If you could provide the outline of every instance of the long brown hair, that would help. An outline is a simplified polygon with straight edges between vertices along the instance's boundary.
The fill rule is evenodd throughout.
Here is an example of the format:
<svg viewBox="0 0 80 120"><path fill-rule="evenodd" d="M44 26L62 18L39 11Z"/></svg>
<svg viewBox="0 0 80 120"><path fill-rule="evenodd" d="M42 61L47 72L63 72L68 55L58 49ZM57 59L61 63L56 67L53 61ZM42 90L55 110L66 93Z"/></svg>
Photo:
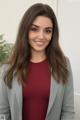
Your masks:
<svg viewBox="0 0 80 120"><path fill-rule="evenodd" d="M32 5L24 14L20 23L18 32L15 44L14 43L14 48L12 52L11 56L8 62L8 63L10 66L6 73L4 77L4 81L5 81L9 88L11 88L12 84L13 76L14 72L17 77L18 82L23 84L27 74L28 74L28 67L30 59L30 47L28 41L28 36L29 30L33 22L37 16L45 16L49 18L52 22L54 26L53 29L53 34L50 42L46 49L46 53L47 59L48 59L52 74L55 80L58 82L62 81L65 84L67 81L68 73L66 59L60 47L59 42L59 31L57 19L55 14L53 10L49 5L40 3L35 3L37 4Z"/></svg>

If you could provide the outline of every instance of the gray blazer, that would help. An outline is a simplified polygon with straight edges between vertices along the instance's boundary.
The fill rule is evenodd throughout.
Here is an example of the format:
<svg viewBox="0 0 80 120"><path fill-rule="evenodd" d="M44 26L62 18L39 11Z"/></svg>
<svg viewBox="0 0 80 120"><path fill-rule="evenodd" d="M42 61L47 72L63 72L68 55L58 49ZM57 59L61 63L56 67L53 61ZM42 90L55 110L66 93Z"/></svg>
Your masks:
<svg viewBox="0 0 80 120"><path fill-rule="evenodd" d="M74 120L74 96L73 91L74 93L73 88L73 81L71 69L69 61L68 62L68 66L70 73L68 79L68 83L65 85L61 84L63 83L58 84L54 79L55 78L51 77L51 81L50 92L49 102L46 116L45 120ZM0 79L0 118L3 118L1 119L0 120L22 120L22 101L23 103L22 98L22 86L18 84L17 79L14 75L13 80L12 87L11 91L5 84L3 80L3 77L5 72L7 68L6 64L5 66L4 64L1 70Z"/></svg>

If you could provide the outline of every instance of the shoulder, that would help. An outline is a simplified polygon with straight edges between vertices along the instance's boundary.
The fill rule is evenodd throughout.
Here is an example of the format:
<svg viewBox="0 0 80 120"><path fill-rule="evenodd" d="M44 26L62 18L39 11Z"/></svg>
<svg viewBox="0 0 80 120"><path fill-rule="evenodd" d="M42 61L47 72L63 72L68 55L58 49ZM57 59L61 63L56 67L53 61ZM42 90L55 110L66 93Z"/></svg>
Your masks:
<svg viewBox="0 0 80 120"><path fill-rule="evenodd" d="M65 56L65 57L67 64L71 64L70 63L69 57Z"/></svg>
<svg viewBox="0 0 80 120"><path fill-rule="evenodd" d="M71 88L71 85L73 89L73 73L71 65L71 63L68 57L66 57L66 60L68 72L68 79L67 86L70 86ZM69 88L70 87L68 87L68 88Z"/></svg>
<svg viewBox="0 0 80 120"><path fill-rule="evenodd" d="M72 73L72 68L71 65L72 67L70 59L67 57L66 56L67 67L69 72Z"/></svg>
<svg viewBox="0 0 80 120"><path fill-rule="evenodd" d="M7 70L9 69L10 65L8 64L3 64L0 68L0 77L3 77Z"/></svg>
<svg viewBox="0 0 80 120"><path fill-rule="evenodd" d="M67 67L68 71L71 71L71 63L69 57L65 56Z"/></svg>
<svg viewBox="0 0 80 120"><path fill-rule="evenodd" d="M10 66L9 64L3 64L0 68L0 85L1 85L5 84L4 79L4 77L6 73Z"/></svg>

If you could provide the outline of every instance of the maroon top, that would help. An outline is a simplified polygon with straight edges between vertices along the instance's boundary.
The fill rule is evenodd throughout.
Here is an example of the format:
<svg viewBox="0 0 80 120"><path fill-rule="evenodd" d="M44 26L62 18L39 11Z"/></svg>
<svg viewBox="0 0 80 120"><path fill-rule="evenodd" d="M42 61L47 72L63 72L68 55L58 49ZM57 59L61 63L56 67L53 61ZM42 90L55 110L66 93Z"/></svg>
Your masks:
<svg viewBox="0 0 80 120"><path fill-rule="evenodd" d="M50 88L50 78L51 74L50 73L48 64L48 60L47 59L41 62L37 63L30 62L29 68L29 72L28 77L25 82L26 82L26 84L23 88L23 120L45 120L46 115L47 111L48 104L49 100Z"/></svg>

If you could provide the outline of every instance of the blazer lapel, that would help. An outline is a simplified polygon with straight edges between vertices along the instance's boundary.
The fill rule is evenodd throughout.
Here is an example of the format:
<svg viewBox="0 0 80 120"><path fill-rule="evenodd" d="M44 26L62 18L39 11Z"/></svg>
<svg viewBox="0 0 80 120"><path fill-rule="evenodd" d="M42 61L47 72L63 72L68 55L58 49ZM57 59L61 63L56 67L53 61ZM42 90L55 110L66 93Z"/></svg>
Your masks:
<svg viewBox="0 0 80 120"><path fill-rule="evenodd" d="M16 76L13 81L14 81L13 88L15 92L16 97L18 104L20 113L22 113L22 85L20 84L19 86Z"/></svg>
<svg viewBox="0 0 80 120"><path fill-rule="evenodd" d="M51 80L50 91L49 104L48 103L47 115L49 114L50 110L52 107L54 103L58 89L59 84L54 80L52 76L51 75Z"/></svg>

